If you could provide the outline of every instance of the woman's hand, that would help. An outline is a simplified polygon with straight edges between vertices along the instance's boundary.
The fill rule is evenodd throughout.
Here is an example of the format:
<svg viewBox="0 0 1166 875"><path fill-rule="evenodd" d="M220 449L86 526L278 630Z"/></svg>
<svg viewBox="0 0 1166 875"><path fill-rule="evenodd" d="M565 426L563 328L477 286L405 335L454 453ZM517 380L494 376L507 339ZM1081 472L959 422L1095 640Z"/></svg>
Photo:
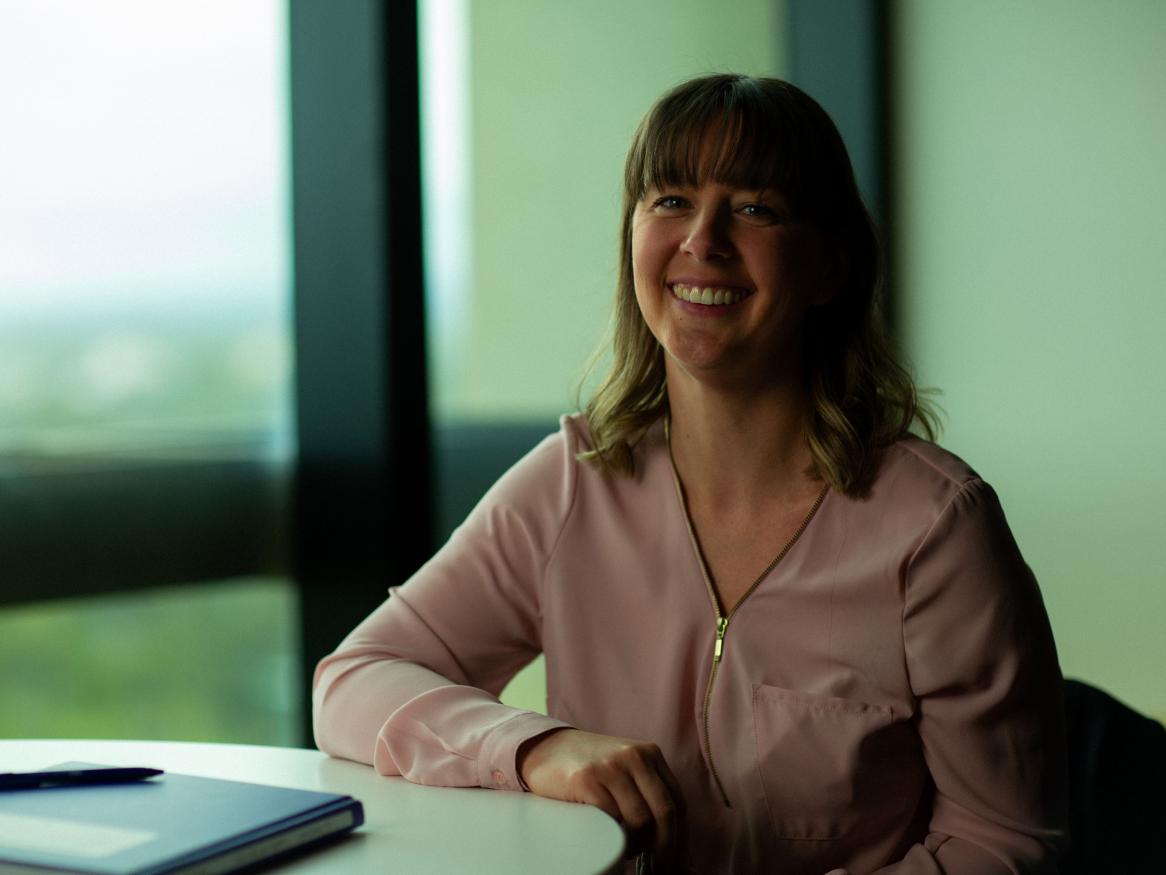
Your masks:
<svg viewBox="0 0 1166 875"><path fill-rule="evenodd" d="M658 871L671 871L679 863L684 804L679 785L658 747L651 743L590 733L574 729L557 729L524 742L519 749L516 763L519 774L532 792L542 796L596 806L619 822L627 834L629 857L649 849L653 852Z"/></svg>

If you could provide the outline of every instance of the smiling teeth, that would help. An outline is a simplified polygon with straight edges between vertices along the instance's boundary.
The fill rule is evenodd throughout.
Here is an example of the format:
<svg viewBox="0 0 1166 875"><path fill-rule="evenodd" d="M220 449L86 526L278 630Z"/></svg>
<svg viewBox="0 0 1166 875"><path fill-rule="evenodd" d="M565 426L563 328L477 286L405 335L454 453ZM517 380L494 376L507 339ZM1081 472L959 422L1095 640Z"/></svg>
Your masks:
<svg viewBox="0 0 1166 875"><path fill-rule="evenodd" d="M690 286L678 283L671 286L672 295L687 302L713 306L734 304L746 297L748 293L739 289L716 287L706 287Z"/></svg>

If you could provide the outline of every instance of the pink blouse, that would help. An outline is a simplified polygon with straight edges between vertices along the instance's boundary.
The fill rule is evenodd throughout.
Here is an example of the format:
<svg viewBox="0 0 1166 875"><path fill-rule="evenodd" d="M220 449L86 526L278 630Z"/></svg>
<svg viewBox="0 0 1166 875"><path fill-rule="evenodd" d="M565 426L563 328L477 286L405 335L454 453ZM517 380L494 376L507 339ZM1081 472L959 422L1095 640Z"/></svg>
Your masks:
<svg viewBox="0 0 1166 875"><path fill-rule="evenodd" d="M606 475L575 457L590 444L584 420L564 416L560 432L547 438L498 482L434 558L359 625L317 669L314 690L316 740L321 749L424 784L521 790L514 757L521 742L559 725L656 742L684 790L687 806L686 836L693 872L866 873L1009 873L1053 871L1052 856L1065 837L1064 741L1060 674L1052 635L1036 583L1018 551L994 492L958 458L923 440L907 439L887 450L869 496L855 500L830 491L791 550L724 622L702 574L659 425L638 444L636 478ZM548 716L503 706L496 697L508 680L540 651L546 655Z"/></svg>

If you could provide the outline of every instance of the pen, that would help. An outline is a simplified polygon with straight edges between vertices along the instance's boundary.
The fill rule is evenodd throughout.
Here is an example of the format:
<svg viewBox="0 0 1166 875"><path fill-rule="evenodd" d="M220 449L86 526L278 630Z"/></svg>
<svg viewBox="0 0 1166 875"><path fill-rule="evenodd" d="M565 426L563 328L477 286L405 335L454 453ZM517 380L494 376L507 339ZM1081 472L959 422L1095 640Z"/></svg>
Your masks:
<svg viewBox="0 0 1166 875"><path fill-rule="evenodd" d="M151 768L128 767L126 768L90 768L26 772L0 773L0 790L15 789L32 789L48 787L122 783L141 781L162 774L163 770Z"/></svg>

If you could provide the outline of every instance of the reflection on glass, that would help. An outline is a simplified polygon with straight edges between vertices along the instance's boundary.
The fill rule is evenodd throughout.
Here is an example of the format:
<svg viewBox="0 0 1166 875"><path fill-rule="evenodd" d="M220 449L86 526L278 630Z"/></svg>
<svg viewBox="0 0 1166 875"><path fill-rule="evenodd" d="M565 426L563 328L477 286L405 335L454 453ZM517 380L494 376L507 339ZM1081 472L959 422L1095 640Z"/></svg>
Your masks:
<svg viewBox="0 0 1166 875"><path fill-rule="evenodd" d="M459 393L464 393L462 369L467 365L466 349L472 315L469 284L472 280L473 225L469 88L469 28L467 0L423 0L419 4L422 163L427 337L431 406L438 418L458 413Z"/></svg>

